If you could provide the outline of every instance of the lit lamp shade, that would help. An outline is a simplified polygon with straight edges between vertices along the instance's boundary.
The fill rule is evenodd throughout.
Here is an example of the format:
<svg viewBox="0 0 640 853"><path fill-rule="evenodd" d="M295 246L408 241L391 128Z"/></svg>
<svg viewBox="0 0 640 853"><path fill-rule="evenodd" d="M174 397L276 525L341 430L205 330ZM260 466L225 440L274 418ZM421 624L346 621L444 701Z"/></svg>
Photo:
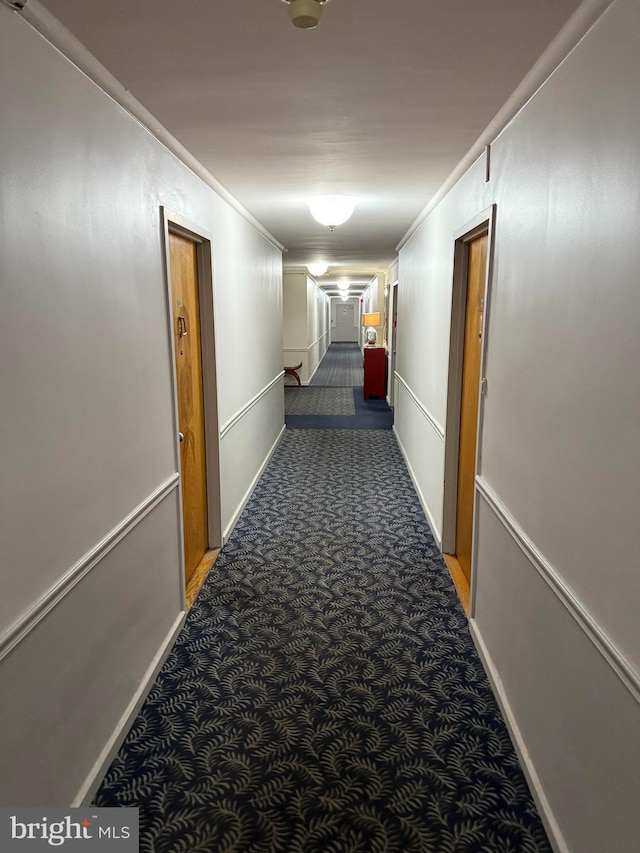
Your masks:
<svg viewBox="0 0 640 853"><path fill-rule="evenodd" d="M376 312L374 313L363 313L362 318L362 325L367 328L366 336L367 338L367 345L375 346L377 342L377 333L375 327L381 325L381 312Z"/></svg>

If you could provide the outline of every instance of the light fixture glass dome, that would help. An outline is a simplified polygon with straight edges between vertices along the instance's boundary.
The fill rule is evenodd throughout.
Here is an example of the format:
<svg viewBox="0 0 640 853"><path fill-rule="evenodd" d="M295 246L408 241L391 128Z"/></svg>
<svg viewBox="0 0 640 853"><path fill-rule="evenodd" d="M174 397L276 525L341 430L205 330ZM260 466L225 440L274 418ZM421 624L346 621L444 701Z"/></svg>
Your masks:
<svg viewBox="0 0 640 853"><path fill-rule="evenodd" d="M319 262L315 263L307 264L307 268L310 274L314 276L322 276L326 272L328 268L328 264Z"/></svg>
<svg viewBox="0 0 640 853"><path fill-rule="evenodd" d="M355 198L344 196L317 196L307 200L312 215L318 222L330 228L331 230L347 221L353 213L357 201Z"/></svg>
<svg viewBox="0 0 640 853"><path fill-rule="evenodd" d="M342 293L340 299L344 302L348 301L349 297L350 298L348 293Z"/></svg>
<svg viewBox="0 0 640 853"><path fill-rule="evenodd" d="M350 286L350 282L344 279L341 279L337 284L337 289L343 292L348 291L348 290Z"/></svg>
<svg viewBox="0 0 640 853"><path fill-rule="evenodd" d="M291 20L295 27L305 29L311 29L316 27L320 20L323 7L329 0L282 0L289 5L289 12Z"/></svg>

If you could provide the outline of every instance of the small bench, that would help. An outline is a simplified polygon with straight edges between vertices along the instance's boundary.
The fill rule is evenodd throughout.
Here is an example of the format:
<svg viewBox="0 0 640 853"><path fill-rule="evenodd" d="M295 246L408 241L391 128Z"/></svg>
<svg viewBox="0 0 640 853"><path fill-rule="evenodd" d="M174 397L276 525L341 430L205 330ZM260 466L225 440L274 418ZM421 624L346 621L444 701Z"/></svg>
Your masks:
<svg viewBox="0 0 640 853"><path fill-rule="evenodd" d="M303 363L302 362L296 366L284 367L285 378L288 375L292 377L296 380L298 386L301 386L301 383L299 375L297 371L301 368Z"/></svg>

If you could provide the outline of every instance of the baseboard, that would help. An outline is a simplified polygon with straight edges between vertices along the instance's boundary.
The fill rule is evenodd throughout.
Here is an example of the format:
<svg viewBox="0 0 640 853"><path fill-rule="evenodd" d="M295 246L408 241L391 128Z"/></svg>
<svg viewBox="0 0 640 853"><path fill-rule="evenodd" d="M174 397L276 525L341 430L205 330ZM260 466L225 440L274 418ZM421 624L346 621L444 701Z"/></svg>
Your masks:
<svg viewBox="0 0 640 853"><path fill-rule="evenodd" d="M107 770L121 746L133 722L144 702L174 644L186 618L186 613L181 611L147 670L139 686L116 727L72 802L70 807L79 807L89 805L99 786Z"/></svg>
<svg viewBox="0 0 640 853"><path fill-rule="evenodd" d="M320 366L322 359L320 359L314 370L311 375L310 375L308 380L302 383L305 387L306 386L310 385L312 381Z"/></svg>
<svg viewBox="0 0 640 853"><path fill-rule="evenodd" d="M439 550L442 551L441 536L440 531L435 523L412 467L410 463L406 452L397 432L395 423L393 429L397 442L402 454L408 471L417 495L434 537Z"/></svg>
<svg viewBox="0 0 640 853"><path fill-rule="evenodd" d="M469 622L469 629L477 651L489 679L520 761L521 765L550 841L556 853L571 853L558 824L545 793L540 779L536 771L508 700L500 677L478 628L476 621L472 618Z"/></svg>
<svg viewBox="0 0 640 853"><path fill-rule="evenodd" d="M263 462L244 495L223 533L223 547L228 540L241 514L249 500L254 490L256 485L273 454L287 426L283 424L282 428L267 454Z"/></svg>

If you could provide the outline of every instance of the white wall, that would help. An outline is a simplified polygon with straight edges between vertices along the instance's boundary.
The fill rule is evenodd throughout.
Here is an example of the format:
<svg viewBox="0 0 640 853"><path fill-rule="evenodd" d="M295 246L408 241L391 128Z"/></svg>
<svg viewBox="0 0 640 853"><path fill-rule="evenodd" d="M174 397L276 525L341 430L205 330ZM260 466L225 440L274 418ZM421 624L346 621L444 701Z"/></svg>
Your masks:
<svg viewBox="0 0 640 853"><path fill-rule="evenodd" d="M327 312L326 305L329 298L310 276L306 278L307 306L307 337L309 350L309 376L313 377L329 344L329 331L327 327Z"/></svg>
<svg viewBox="0 0 640 853"><path fill-rule="evenodd" d="M386 315L386 336L388 355L387 400L390 406L394 407L395 403L396 389L397 381L395 377L395 345L396 329L394 325L394 313L393 309L394 299L394 289L397 285L398 279L398 262L397 259L389 266L385 276L385 286L387 289L387 295L385 299Z"/></svg>
<svg viewBox="0 0 640 853"><path fill-rule="evenodd" d="M385 299L384 294L385 276L381 274L373 277L365 291L362 294L362 313L370 313L379 312L381 315L381 320L384 322ZM376 328L377 336L377 346L384 346L384 329L382 324ZM360 345L362 349L366 344L366 329L361 325L359 331Z"/></svg>
<svg viewBox="0 0 640 853"><path fill-rule="evenodd" d="M287 366L296 366L302 362L302 368L298 371L302 382L307 385L309 378L309 371L307 333L307 300L306 277L305 273L284 273L283 278L283 363Z"/></svg>
<svg viewBox="0 0 640 853"><path fill-rule="evenodd" d="M500 696L559 848L582 853L630 853L640 847L637 811L640 756L640 641L637 513L640 502L640 352L637 250L640 186L640 90L637 71L640 6L633 0L617 0L492 145L491 182L484 183L484 159L475 164L432 212L399 253L400 298L397 372L401 375L395 426L435 532L441 535L447 382L454 234L491 203L498 205L486 342L487 391L480 450L473 631Z"/></svg>
<svg viewBox="0 0 640 853"><path fill-rule="evenodd" d="M283 275L283 362L288 366L294 366L302 362L302 368L298 371L303 385L308 384L316 371L329 343L329 331L327 327L327 308L328 298L312 277L308 276L304 273L288 272Z"/></svg>
<svg viewBox="0 0 640 853"><path fill-rule="evenodd" d="M212 234L214 297L221 459L222 527L228 529L283 426L281 342L281 253L234 209L173 156L139 124L12 11L0 5L0 147L3 215L0 224L0 359L2 363L0 437L3 448L0 494L2 556L0 611L0 674L4 699L0 706L0 803L67 805L91 783L91 772L180 624L182 579L179 568L178 466L160 208L163 204Z"/></svg>

